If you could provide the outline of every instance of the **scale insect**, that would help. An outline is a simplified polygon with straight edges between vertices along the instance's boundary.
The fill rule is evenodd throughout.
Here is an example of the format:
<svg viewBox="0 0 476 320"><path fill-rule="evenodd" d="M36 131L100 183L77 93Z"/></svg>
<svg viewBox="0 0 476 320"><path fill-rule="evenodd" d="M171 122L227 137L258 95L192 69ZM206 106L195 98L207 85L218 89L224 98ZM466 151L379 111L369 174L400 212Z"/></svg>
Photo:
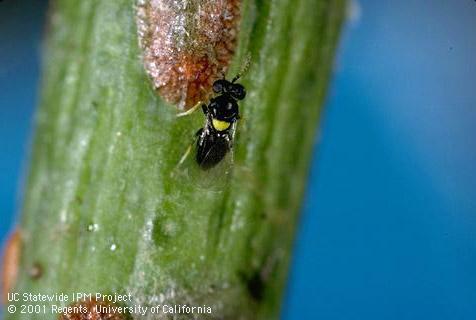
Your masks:
<svg viewBox="0 0 476 320"><path fill-rule="evenodd" d="M180 0L137 0L136 13L136 18L139 44L142 50L143 62L146 72L152 81L153 87L165 101L176 106L178 110L182 112L190 109L200 101L208 100L214 81L218 80L221 74L226 73L235 52L240 26L242 0L200 0L196 1Z"/></svg>

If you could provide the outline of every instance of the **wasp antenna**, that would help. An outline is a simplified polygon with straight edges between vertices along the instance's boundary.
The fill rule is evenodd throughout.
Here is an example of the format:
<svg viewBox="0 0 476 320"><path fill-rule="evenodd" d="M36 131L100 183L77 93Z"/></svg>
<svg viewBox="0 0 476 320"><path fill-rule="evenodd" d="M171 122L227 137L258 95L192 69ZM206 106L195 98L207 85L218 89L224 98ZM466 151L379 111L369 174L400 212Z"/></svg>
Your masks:
<svg viewBox="0 0 476 320"><path fill-rule="evenodd" d="M243 64L241 69L239 73L235 76L231 82L232 83L236 82L240 77L247 73L251 64L251 54L248 52L246 55L244 64Z"/></svg>
<svg viewBox="0 0 476 320"><path fill-rule="evenodd" d="M235 83L241 76L241 74L237 74L232 80L231 83Z"/></svg>

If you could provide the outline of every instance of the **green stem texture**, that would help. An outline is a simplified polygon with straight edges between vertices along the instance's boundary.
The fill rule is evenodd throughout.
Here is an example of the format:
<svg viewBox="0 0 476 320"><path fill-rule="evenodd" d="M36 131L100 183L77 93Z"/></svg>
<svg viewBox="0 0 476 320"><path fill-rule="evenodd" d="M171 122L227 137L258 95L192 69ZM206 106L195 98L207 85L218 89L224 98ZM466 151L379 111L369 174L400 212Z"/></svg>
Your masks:
<svg viewBox="0 0 476 320"><path fill-rule="evenodd" d="M244 0L238 46L228 77L236 75L249 54L252 66L240 81L246 88L249 95L240 104L241 119L237 127L233 155L212 171L201 171L195 163L193 155L178 168L178 162L204 121L201 111L184 118L176 118L177 110L156 95L143 68L138 43L133 0L55 0L51 6L44 60L41 99L21 222L23 246L16 292L71 294L77 292L132 294L133 300L125 305L185 304L211 306L213 313L197 316L201 319L278 319L298 214L300 209L321 108L333 62L334 53L345 9L344 0ZM6 319L56 319L50 314L17 314L6 314ZM150 314L146 316L133 315L134 319L176 319L166 315ZM41 277L30 277L31 266L41 266Z"/></svg>

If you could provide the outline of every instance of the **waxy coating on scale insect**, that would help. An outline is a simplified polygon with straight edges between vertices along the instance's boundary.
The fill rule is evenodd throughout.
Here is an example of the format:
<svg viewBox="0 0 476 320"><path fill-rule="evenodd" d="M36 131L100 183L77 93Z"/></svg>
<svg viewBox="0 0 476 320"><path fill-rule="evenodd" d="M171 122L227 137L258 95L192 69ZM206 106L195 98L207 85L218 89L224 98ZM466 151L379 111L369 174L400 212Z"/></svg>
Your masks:
<svg viewBox="0 0 476 320"><path fill-rule="evenodd" d="M230 82L225 79L215 81L213 85L213 91L219 95L211 99L208 105L202 104L202 110L206 117L206 122L204 127L197 131L197 146L196 160L200 167L206 170L211 168L218 164L226 155L232 146L236 123L240 118L237 100L245 99L246 91L243 85L235 83L239 78L239 75Z"/></svg>
<svg viewBox="0 0 476 320"><path fill-rule="evenodd" d="M145 69L152 81L154 87L166 102L176 105L178 109L182 111L190 109L200 101L207 101L211 92L213 83L225 74L235 51L240 19L241 0L198 0L194 1L180 0L137 0L137 24L139 43L142 50Z"/></svg>

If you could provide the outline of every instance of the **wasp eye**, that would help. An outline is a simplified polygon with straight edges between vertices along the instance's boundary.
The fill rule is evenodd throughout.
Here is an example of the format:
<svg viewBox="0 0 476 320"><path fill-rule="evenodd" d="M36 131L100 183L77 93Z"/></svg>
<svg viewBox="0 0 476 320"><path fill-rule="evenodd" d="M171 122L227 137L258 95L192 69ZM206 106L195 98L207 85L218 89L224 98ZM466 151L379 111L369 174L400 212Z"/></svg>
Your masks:
<svg viewBox="0 0 476 320"><path fill-rule="evenodd" d="M230 87L230 93L235 99L240 100L244 99L246 95L246 91L244 87L240 84L232 84Z"/></svg>
<svg viewBox="0 0 476 320"><path fill-rule="evenodd" d="M213 91L218 94L223 93L223 91L227 84L227 81L223 80L216 80L213 84Z"/></svg>

